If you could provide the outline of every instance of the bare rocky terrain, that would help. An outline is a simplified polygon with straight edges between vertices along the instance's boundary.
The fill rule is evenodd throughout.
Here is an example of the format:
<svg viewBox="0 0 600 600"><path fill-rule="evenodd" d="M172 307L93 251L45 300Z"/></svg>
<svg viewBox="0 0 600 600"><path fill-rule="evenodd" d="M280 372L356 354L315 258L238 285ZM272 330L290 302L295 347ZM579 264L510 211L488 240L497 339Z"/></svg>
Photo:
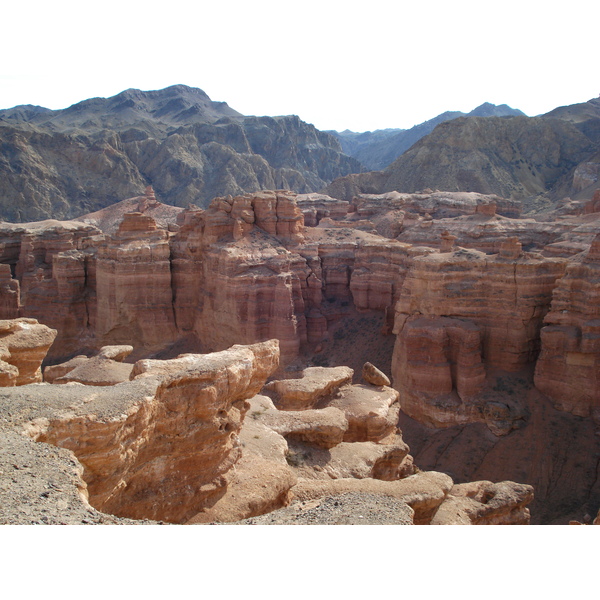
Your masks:
<svg viewBox="0 0 600 600"><path fill-rule="evenodd" d="M151 184L165 203L179 207L195 204L204 207L216 196L280 188L304 192L317 191L336 177L363 170L359 162L342 153L338 140L293 116L271 117L243 116L223 102L214 102L201 90L180 85L157 91L126 90L114 97L89 99L59 111L26 106L0 110L0 216L10 222L31 221L49 218L67 219L98 210L136 194L139 189Z"/></svg>
<svg viewBox="0 0 600 600"><path fill-rule="evenodd" d="M186 209L191 203L205 209L215 196L236 195L268 189L287 189L300 193L324 193L349 201L358 193L411 192L428 189L495 194L519 201L528 210L552 209L560 199L589 200L597 187L600 120L597 100L561 108L531 119L505 105L484 104L469 113L447 112L408 130L336 134L320 131L295 116L262 117L242 115L223 102L214 102L201 90L179 85L156 91L126 90L111 98L92 98L57 111L31 106L0 109L0 218L14 223L52 218L67 219L97 211L136 194L151 184L164 204Z"/></svg>
<svg viewBox="0 0 600 600"><path fill-rule="evenodd" d="M516 201L473 193L366 194L349 203L321 195L301 196L282 190L214 199L208 209L171 210L147 187L144 194L75 221L3 225L0 346L4 381L1 398L3 516L5 523L254 523L483 524L565 523L598 513L600 501L597 473L597 390L593 374L598 354L594 334L597 289L593 283L600 258L597 228L599 200L566 202L555 215L522 219Z"/></svg>
<svg viewBox="0 0 600 600"><path fill-rule="evenodd" d="M598 167L600 108L600 100L592 99L587 102L567 107L558 108L545 115L530 118L523 116L461 117L443 121L427 135L417 140L393 162L380 171L346 176L329 184L324 192L338 198L348 200L361 193L376 194L395 191L412 192L429 189L438 190L479 192L518 200L525 212L537 213L553 209L567 197L573 200L590 200L598 186Z"/></svg>
<svg viewBox="0 0 600 600"><path fill-rule="evenodd" d="M457 111L447 111L431 119L406 130L396 129L388 129L369 132L357 133L349 131L339 132L329 132L339 138L344 152L360 161L368 170L383 170L408 150L419 140L433 131L438 124L461 117L488 117L525 116L520 110L511 108L506 105L497 106L489 103L484 103L468 113Z"/></svg>
<svg viewBox="0 0 600 600"><path fill-rule="evenodd" d="M393 170L336 179L331 195L274 188L215 196L206 205L172 206L142 177L118 202L64 219L0 224L0 519L1 523L488 524L542 524L591 523L600 508L599 345L600 193L594 169L596 102L590 101L539 119L482 117L448 120L401 157L435 155L453 178L468 161L491 167L472 170L487 192L467 181L468 191L381 191ZM110 127L121 135L145 122L144 135L177 138L176 122L194 112L194 135L234 130L277 156L271 169L285 169L289 157L325 168L327 181L335 178L317 133L296 120L244 118L192 89L155 93L129 92L57 113L27 108L2 113L25 136L48 136L50 125L73 141L84 115L97 142ZM517 150L525 163L539 161L539 170L518 178L504 159ZM303 130L308 153L297 153L287 127ZM75 162L101 164L96 161L85 147ZM483 139L496 139L494 155L484 148ZM493 191L508 182L518 191ZM285 140L271 137L280 126ZM173 174L172 183L191 180Z"/></svg>

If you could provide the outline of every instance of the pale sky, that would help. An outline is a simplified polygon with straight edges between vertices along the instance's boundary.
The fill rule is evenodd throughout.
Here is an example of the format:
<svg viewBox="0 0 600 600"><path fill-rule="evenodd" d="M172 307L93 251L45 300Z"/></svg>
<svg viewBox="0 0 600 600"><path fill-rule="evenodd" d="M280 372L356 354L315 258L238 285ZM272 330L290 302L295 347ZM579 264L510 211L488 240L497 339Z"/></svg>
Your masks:
<svg viewBox="0 0 600 600"><path fill-rule="evenodd" d="M588 0L561 2L514 0L492 3L470 0L367 1L309 0L291 4L272 0L201 2L173 0L160 3L123 0L90 4L75 0L26 0L2 6L0 109L22 104L35 104L54 109L63 108L90 97L109 97L129 88L155 90L179 83L203 89L213 100L224 101L244 115L271 115L294 114L321 129L362 131L386 128L408 128L448 110L470 111L483 102L504 103L533 116L563 105L586 101L599 95L597 23L600 8Z"/></svg>

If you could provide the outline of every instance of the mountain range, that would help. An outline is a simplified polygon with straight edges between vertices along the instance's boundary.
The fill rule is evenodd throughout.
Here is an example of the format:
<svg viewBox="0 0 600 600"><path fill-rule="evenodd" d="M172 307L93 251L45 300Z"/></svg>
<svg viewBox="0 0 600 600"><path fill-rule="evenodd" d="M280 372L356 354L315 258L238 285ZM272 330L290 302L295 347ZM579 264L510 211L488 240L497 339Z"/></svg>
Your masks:
<svg viewBox="0 0 600 600"><path fill-rule="evenodd" d="M101 209L123 199L137 196L150 184L161 202L184 208L191 204L205 208L212 198L271 189L289 189L299 193L323 192L348 201L357 193L414 192L428 188L441 190L491 193L522 202L528 210L544 210L567 196L577 199L591 199L600 175L600 98L557 109L536 118L504 105L483 104L469 113L447 112L407 130L390 129L361 133L320 131L296 116L244 116L223 102L214 102L200 89L179 85L156 91L126 90L110 98L92 98L58 111L28 104L0 111L0 219L16 222L72 218Z"/></svg>
<svg viewBox="0 0 600 600"><path fill-rule="evenodd" d="M538 117L513 116L499 117L460 117L439 123L428 135L422 137L405 152L383 170L347 176L333 182L325 189L330 195L347 200L360 193L377 194L391 191L414 192L429 189L448 191L466 191L498 195L520 201L525 211L537 212L552 208L568 197L574 200L590 200L600 185L600 97L581 103L559 108Z"/></svg>
<svg viewBox="0 0 600 600"><path fill-rule="evenodd" d="M337 177L364 170L357 160L344 154L337 139L294 116L270 117L243 116L223 102L213 102L202 90L178 85L161 90L148 92L130 89L110 98L92 98L58 111L32 106L20 106L0 111L0 215L7 221L28 221L50 217L63 219L98 210L119 200L138 195L150 183L163 203L184 207L192 203L205 207L213 197L269 189L292 189L298 193L318 190Z"/></svg>
<svg viewBox="0 0 600 600"><path fill-rule="evenodd" d="M341 132L327 131L333 135L339 138L343 151L358 160L370 170L380 170L384 169L420 139L433 131L438 124L461 117L483 117L526 116L523 112L517 109L513 109L505 104L499 106L486 102L468 113L457 111L447 111L433 118L406 130L400 129L392 129L378 130L371 132L356 133L348 130Z"/></svg>

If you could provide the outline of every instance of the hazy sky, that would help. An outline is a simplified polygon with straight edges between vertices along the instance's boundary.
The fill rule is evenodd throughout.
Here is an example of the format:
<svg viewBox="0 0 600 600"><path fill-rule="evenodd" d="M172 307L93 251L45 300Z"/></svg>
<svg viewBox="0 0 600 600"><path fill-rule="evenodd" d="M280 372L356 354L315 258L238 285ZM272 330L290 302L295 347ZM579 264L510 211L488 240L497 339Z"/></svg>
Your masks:
<svg viewBox="0 0 600 600"><path fill-rule="evenodd" d="M408 128L447 110L469 111L485 101L513 106L534 117L558 106L590 100L600 94L596 21L600 9L590 0L572 0L563 3L507 0L490 4L471 0L355 1L304 0L295 4L268 0L216 2L170 0L163 3L107 0L93 4L70 0L35 0L3 5L0 78L0 109L20 104L35 104L58 110L87 98L112 96L127 88L155 90L179 83L203 89L213 100L224 101L243 114L269 115L296 114L321 129L365 131L389 127Z"/></svg>

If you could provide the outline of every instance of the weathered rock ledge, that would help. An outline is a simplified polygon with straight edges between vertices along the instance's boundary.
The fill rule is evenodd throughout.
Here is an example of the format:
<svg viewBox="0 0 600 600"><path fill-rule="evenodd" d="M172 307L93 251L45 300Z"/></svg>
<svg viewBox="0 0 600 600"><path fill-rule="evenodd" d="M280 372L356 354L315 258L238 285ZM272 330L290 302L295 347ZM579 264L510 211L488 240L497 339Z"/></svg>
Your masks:
<svg viewBox="0 0 600 600"><path fill-rule="evenodd" d="M271 341L205 356L193 355L170 361L143 361L134 380L111 386L60 385L40 384L0 389L2 429L28 437L32 440L70 450L83 468L83 479L77 482L82 494L100 511L125 517L183 522L221 492L226 485L225 476L239 457L238 433L248 405L245 400L258 392L270 374L277 368L279 353L277 341Z"/></svg>
<svg viewBox="0 0 600 600"><path fill-rule="evenodd" d="M279 411L267 396L258 395L279 364L279 348L277 339L206 355L185 354L170 360L140 360L133 366L129 380L107 385L85 385L79 382L26 384L0 389L0 499L0 523L113 523L150 522L189 523L234 522L272 512L297 502L354 493L359 506L395 504L391 522L429 524L448 498L455 506L460 490L447 474L416 471L397 425L397 392L384 386L352 385L348 380L336 381L337 374L329 379L338 386L324 397L321 379L303 390L311 410ZM445 522L492 522L500 511L504 522L528 523L527 498L522 496L518 511L512 509L513 496L497 494L493 509L478 506L489 502L471 493L472 504L458 511L459 517L445 517ZM126 357L131 347L105 347L96 359L105 361ZM95 359L85 359L65 374L91 364ZM35 330L31 327L32 346L39 340ZM73 366L61 366L57 374Z"/></svg>

